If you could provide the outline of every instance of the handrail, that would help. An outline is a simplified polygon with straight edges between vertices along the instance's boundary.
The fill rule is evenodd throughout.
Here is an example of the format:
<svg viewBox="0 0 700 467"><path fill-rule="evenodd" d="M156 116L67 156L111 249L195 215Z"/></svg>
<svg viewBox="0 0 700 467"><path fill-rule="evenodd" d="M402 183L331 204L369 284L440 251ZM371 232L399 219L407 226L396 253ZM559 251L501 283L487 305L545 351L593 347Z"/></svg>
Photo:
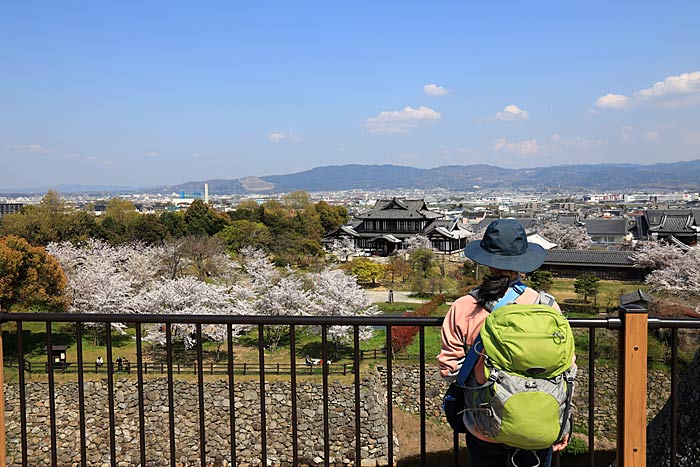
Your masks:
<svg viewBox="0 0 700 467"><path fill-rule="evenodd" d="M253 315L183 314L132 314L128 313L108 314L86 313L82 314L68 313L27 313L1 312L0 317L0 323L11 321L34 322L41 322L102 323L106 322L113 323L121 322L128 323L155 323L160 324L171 323L194 324L200 323L217 324L309 325L384 326L441 326L444 317L401 316L396 315L370 316L275 316ZM613 316L603 318L568 318L569 323L573 327L619 329L621 325L621 319ZM678 327L682 327L687 320L679 320ZM695 322L692 318L687 322Z"/></svg>
<svg viewBox="0 0 700 467"><path fill-rule="evenodd" d="M651 329L672 328L677 342L677 329L700 329L700 319L649 317L645 309L629 307L619 309L619 316L568 319L572 328L588 328L590 332L590 353L595 341L595 328L620 330L619 379L618 427L621 431L618 437L618 465L644 467L646 460L646 373L647 331ZM135 323L140 333L141 324L165 324L168 329L173 323L192 324L213 324L228 325L229 336L232 324L258 326L258 345L262 348L261 330L263 325L322 326L324 334L327 326L337 325L354 327L356 360L359 346L357 340L359 326L387 327L387 345L390 345L390 328L404 326L421 326L421 351L424 352L424 326L441 326L444 317L431 317L390 315L366 317L354 316L274 316L195 314L191 315L171 314L100 314L0 312L0 331L2 323L17 322L19 331L23 322L46 322L50 334L50 323L56 322L71 323L104 323L107 330L110 323ZM0 465L4 464L3 429L2 365L0 365ZM205 371L202 363L201 348L198 348L198 382L201 394L202 378ZM672 392L674 420L677 407L675 382L672 382ZM388 360L387 384L391 390L391 360ZM323 366L324 384L327 384L328 370ZM260 365L264 365L264 353L259 349ZM202 439L199 454L204 456L205 447ZM589 375L593 373L593 357L589 363ZM589 380L589 398L592 393L592 375ZM677 436L672 433L672 445L675 446ZM234 365L231 359L227 365L231 371ZM421 354L421 367L424 367L424 354ZM589 404L589 420L592 413L592 404ZM592 434L592 425L589 425L589 441ZM168 363L168 371L172 372L172 362ZM421 445L421 452L425 455L425 446ZM327 345L324 335L323 352ZM356 386L359 374L355 371ZM172 384L172 373L167 380ZM111 440L110 449L116 444ZM264 373L260 379L264 385ZM200 400L200 412L204 403ZM233 370L229 376L232 383ZM359 364L355 361L354 368Z"/></svg>

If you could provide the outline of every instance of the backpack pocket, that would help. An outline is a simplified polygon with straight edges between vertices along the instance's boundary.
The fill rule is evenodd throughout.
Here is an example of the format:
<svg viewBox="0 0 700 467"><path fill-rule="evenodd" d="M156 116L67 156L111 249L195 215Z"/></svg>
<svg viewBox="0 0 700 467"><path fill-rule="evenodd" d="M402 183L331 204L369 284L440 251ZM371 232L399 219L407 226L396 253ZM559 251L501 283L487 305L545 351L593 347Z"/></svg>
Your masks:
<svg viewBox="0 0 700 467"><path fill-rule="evenodd" d="M497 390L495 383L489 380L486 384L478 386L464 387L465 399L464 423L471 432L476 431L491 438L495 438L500 431L500 418L497 413L493 410L492 402Z"/></svg>

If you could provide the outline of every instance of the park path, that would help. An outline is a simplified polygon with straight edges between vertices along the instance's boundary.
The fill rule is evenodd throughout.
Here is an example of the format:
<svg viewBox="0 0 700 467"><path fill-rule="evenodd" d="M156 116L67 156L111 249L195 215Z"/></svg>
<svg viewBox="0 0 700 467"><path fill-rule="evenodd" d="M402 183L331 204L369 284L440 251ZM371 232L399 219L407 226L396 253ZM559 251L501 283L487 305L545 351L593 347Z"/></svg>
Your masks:
<svg viewBox="0 0 700 467"><path fill-rule="evenodd" d="M428 300L413 297L409 297L411 292L407 291L394 291L393 296L394 302L415 303L424 303ZM385 290L379 291L375 291L367 290L365 292L371 301L376 303L381 302L388 302L389 291Z"/></svg>

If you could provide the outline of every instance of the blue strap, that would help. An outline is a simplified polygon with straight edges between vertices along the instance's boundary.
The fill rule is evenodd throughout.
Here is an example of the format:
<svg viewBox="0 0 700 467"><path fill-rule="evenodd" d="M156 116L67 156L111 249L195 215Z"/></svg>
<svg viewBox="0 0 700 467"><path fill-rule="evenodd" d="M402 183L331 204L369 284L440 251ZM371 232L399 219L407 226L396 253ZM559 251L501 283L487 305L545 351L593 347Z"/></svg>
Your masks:
<svg viewBox="0 0 700 467"><path fill-rule="evenodd" d="M455 381L458 386L465 386L466 380L474 367L480 354L483 349L483 345L480 333L474 341L465 358ZM527 288L522 282L518 281L511 286L504 295L493 307L491 311L493 311L503 306L514 302L525 290ZM479 349L476 347L482 347Z"/></svg>

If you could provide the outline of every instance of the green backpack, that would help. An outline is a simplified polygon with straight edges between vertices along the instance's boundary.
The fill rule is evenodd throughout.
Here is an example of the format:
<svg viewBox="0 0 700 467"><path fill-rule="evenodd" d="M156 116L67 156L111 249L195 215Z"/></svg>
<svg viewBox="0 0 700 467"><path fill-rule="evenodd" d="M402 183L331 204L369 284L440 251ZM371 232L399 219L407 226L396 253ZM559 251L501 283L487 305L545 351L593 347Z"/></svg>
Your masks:
<svg viewBox="0 0 700 467"><path fill-rule="evenodd" d="M485 359L486 384L477 385L473 372L465 386L465 423L476 427L479 432L507 445L528 450L544 449L561 440L572 428L571 406L576 368L573 364L574 348L574 338L567 320L561 313L550 306L542 304L512 304L502 306L490 313L480 331Z"/></svg>

